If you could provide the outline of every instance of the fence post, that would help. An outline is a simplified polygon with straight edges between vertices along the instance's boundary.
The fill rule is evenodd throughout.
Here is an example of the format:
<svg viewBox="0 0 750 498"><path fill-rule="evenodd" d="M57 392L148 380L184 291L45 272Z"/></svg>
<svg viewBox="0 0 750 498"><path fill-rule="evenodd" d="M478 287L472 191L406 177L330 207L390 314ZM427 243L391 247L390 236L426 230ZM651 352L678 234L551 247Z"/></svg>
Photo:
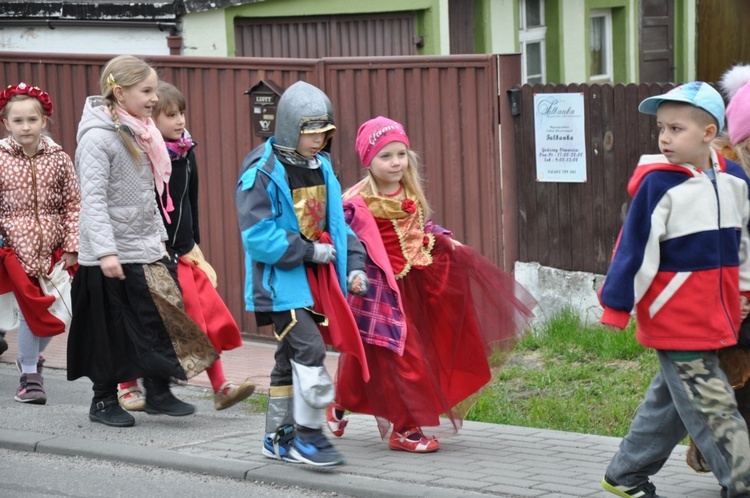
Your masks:
<svg viewBox="0 0 750 498"><path fill-rule="evenodd" d="M505 271L512 272L519 255L518 207L515 127L510 98L510 90L521 83L521 54L502 54L498 56L498 91L500 126L500 136L501 199L502 211L501 215L502 223L502 264Z"/></svg>

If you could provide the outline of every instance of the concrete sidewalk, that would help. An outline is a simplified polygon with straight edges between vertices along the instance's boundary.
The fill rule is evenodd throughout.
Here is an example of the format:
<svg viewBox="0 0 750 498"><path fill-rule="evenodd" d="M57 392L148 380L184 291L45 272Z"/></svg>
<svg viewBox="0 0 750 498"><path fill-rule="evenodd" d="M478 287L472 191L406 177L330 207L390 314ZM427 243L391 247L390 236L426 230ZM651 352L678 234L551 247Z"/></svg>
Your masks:
<svg viewBox="0 0 750 498"><path fill-rule="evenodd" d="M12 400L19 379L15 369L15 332L7 335L11 349L0 356L0 448L86 457L309 488L352 496L381 497L427 496L431 497L486 496L515 497L565 497L614 496L604 492L599 484L606 465L620 443L618 438L473 422L466 422L459 436L441 439L441 451L422 455L391 451L380 438L373 417L353 414L343 439L331 439L346 458L346 465L326 470L268 460L260 454L265 414L255 413L244 403L220 412L213 410L212 394L205 374L194 379L186 386L175 387L175 394L197 406L196 415L177 418L136 413L136 427L121 429L90 423L87 416L92 387L86 378L71 383L65 380L65 336L54 337L45 354L45 384L50 398L46 406L23 405ZM718 498L720 489L712 474L696 474L684 464L685 447L678 447L661 472L653 480L661 497ZM227 378L235 381L250 377L263 392L267 389L274 349L272 345L250 343L221 355ZM334 372L337 355L329 354L328 367Z"/></svg>

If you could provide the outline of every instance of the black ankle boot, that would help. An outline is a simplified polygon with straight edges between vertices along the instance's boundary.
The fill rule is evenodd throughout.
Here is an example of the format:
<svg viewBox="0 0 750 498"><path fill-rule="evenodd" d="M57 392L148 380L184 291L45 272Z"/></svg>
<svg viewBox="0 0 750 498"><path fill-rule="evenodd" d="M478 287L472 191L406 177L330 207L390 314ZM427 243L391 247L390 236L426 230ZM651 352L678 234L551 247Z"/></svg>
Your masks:
<svg viewBox="0 0 750 498"><path fill-rule="evenodd" d="M145 411L149 414L165 414L171 416L185 416L195 413L195 407L176 398L169 389L164 392L155 394L150 391L146 391L146 398Z"/></svg>
<svg viewBox="0 0 750 498"><path fill-rule="evenodd" d="M89 419L93 422L102 423L109 426L118 427L129 427L134 425L135 421L134 417L124 410L120 405L116 397L112 397L99 401L93 400L90 408Z"/></svg>

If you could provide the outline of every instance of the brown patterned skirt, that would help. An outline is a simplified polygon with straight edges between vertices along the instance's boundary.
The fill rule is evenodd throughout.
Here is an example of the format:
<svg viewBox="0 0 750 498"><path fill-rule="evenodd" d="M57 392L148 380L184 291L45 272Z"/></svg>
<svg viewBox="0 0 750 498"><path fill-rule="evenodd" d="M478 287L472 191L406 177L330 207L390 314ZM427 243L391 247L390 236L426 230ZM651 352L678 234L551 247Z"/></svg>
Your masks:
<svg viewBox="0 0 750 498"><path fill-rule="evenodd" d="M122 280L106 278L99 267L80 267L73 280L72 293L73 319L68 339L67 357L68 361L67 375L70 381L86 375L96 384L109 384L140 377L188 379L208 368L219 356L204 333L186 314L174 273L166 265L173 266L170 262L164 260L149 264L122 264L126 279Z"/></svg>

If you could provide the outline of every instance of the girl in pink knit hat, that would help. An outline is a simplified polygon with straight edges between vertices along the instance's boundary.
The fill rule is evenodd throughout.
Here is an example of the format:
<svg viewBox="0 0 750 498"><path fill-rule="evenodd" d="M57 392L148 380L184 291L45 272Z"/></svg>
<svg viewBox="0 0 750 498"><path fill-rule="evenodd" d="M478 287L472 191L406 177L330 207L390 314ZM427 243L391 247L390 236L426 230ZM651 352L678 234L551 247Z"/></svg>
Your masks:
<svg viewBox="0 0 750 498"><path fill-rule="evenodd" d="M377 117L362 124L357 134L356 148L367 175L344 194L344 206L347 222L367 249L366 271L371 285L366 295L348 297L363 342L370 374L369 382L364 381L359 362L348 354L342 354L339 361L335 403L327 408L327 422L334 435L342 437L347 421L344 410L375 415L382 438L388 437L389 449L421 453L438 451L439 443L435 435L453 435L460 429L464 416L482 390L496 374L524 333L536 302L515 280L473 249L454 240L449 232L429 221L430 208L424 193L416 155L401 124L385 117Z"/></svg>

